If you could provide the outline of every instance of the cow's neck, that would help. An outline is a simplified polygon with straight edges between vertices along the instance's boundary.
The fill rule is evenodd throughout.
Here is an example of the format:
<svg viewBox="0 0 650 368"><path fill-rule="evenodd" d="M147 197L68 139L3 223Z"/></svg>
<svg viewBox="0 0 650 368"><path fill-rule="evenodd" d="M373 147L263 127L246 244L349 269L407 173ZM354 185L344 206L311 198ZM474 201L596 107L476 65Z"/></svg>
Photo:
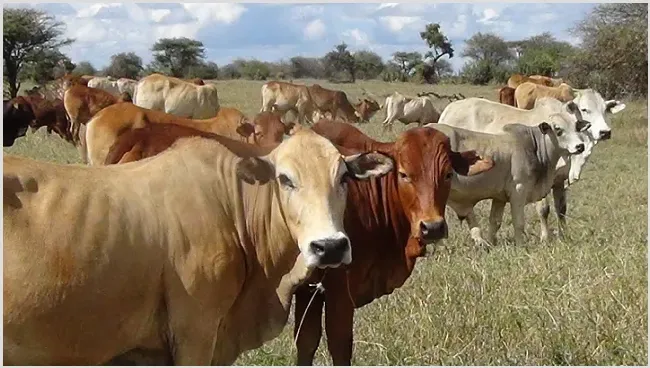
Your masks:
<svg viewBox="0 0 650 368"><path fill-rule="evenodd" d="M287 226L279 202L277 185L273 182L266 185L256 186L243 185L242 192L243 204L242 208L245 221L239 235L246 261L246 274L244 283L235 303L231 308L226 319L220 324L213 363L221 365L232 364L241 352L259 347L265 342L277 336L282 330L287 320L294 288L308 276L308 271L299 255L298 247Z"/></svg>
<svg viewBox="0 0 650 368"><path fill-rule="evenodd" d="M562 155L566 150L561 149L557 144L553 144L549 136L533 130L530 134L533 144L538 166L536 172L538 173L536 189L539 193L533 193L533 198L529 198L529 201L536 201L542 199L554 183L557 164Z"/></svg>

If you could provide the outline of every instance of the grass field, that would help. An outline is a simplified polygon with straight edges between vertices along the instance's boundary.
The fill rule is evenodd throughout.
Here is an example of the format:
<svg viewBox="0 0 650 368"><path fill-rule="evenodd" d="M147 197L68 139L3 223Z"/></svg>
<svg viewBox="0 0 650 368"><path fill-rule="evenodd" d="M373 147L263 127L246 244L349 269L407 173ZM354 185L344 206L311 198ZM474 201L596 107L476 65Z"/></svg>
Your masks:
<svg viewBox="0 0 650 368"><path fill-rule="evenodd" d="M449 239L418 263L413 274L403 287L357 311L355 319L353 365L647 365L648 328L647 321L647 218L648 188L647 101L625 101L627 108L612 119L612 140L598 145L578 182L570 188L568 196L569 239L538 242L539 225L533 205L526 208L528 245L516 248L510 241L513 234L508 210L498 238L501 244L488 253L474 247L465 224L461 227L453 212L448 211ZM334 85L320 81L323 86L345 90L353 101L360 97L362 87L378 95L395 91L410 94L426 91L497 99L496 88L460 85L437 86L376 82ZM51 161L71 163L80 162L76 149L55 135L47 136L43 130L23 138L5 152ZM293 320L292 316L282 335L258 349L244 353L236 363L243 365L293 365L295 353L292 336ZM250 115L259 111L261 81L218 81L221 105L235 107ZM362 130L379 140L390 140L406 128L397 122L393 133L382 133L379 123L385 116L380 112ZM331 364L324 336L314 364ZM487 228L488 203L484 202L477 207L482 227ZM441 111L448 102L440 100L435 104ZM551 226L557 228L553 212Z"/></svg>

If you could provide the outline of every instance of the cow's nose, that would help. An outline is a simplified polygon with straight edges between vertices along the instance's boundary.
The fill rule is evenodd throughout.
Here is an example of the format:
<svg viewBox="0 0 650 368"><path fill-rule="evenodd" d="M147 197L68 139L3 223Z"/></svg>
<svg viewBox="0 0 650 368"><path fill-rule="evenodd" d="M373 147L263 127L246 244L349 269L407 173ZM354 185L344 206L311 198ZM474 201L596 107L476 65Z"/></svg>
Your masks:
<svg viewBox="0 0 650 368"><path fill-rule="evenodd" d="M611 138L611 130L607 131L600 131L599 137L600 135L600 140L606 140Z"/></svg>
<svg viewBox="0 0 650 368"><path fill-rule="evenodd" d="M579 154L585 151L585 145L582 143L575 145L575 147L576 153Z"/></svg>
<svg viewBox="0 0 650 368"><path fill-rule="evenodd" d="M340 265L343 261L347 252L350 250L350 241L346 238L337 238L333 239L324 239L310 242L310 249L318 260L319 267L336 266Z"/></svg>
<svg viewBox="0 0 650 368"><path fill-rule="evenodd" d="M447 236L447 226L445 220L437 220L439 221L428 222L422 221L420 224L420 234L422 239L426 241L433 241L448 237Z"/></svg>

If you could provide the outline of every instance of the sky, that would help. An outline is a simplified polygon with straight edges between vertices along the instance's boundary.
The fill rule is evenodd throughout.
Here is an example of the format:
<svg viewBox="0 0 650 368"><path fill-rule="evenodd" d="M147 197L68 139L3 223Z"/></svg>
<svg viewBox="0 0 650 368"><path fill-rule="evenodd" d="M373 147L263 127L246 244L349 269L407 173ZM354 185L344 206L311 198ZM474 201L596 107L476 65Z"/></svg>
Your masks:
<svg viewBox="0 0 650 368"><path fill-rule="evenodd" d="M548 31L558 39L577 45L581 41L570 33L569 29L589 13L596 4L576 3L428 3L297 3L293 4L207 3L69 3L9 4L4 7L35 7L48 12L66 25L65 36L76 40L73 44L61 50L75 62L90 61L97 69L107 66L111 55L121 52L136 52L146 64L152 60L151 47L158 38L187 37L200 40L205 46L207 60L224 65L239 57L270 61L287 60L294 56L321 57L337 44L345 42L352 51L364 49L374 51L387 61L395 51L418 51L423 53L429 50L419 35L427 23L439 22L443 33L451 40L457 55L449 61L457 72L467 60L461 56L465 41L476 32L493 32L508 41L522 39Z"/></svg>

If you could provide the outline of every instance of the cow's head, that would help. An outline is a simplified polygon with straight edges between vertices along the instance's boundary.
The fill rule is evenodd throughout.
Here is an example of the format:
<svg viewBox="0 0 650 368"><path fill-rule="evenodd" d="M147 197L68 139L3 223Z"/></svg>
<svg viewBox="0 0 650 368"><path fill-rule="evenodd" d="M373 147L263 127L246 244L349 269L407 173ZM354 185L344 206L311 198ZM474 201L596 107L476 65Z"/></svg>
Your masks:
<svg viewBox="0 0 650 368"><path fill-rule="evenodd" d="M474 175L492 168L494 164L491 159L478 157L474 151L456 152L451 150L448 136L433 128L423 127L408 130L402 133L389 149L391 157L395 160L396 186L400 202L410 223L411 231L410 236L418 242L409 242L407 253L411 256L421 255L424 251L425 244L447 237L447 225L445 219L445 209L450 191L452 178L455 173L462 175Z"/></svg>
<svg viewBox="0 0 650 368"><path fill-rule="evenodd" d="M580 120L574 121L566 119L562 114L552 114L547 120L547 121L539 125L540 129L543 133L548 135L550 129L552 131L556 134L549 135L553 145L555 145L573 155L583 153L585 149L585 145L582 138L581 133L585 133L589 129L591 125L587 120Z"/></svg>
<svg viewBox="0 0 650 368"><path fill-rule="evenodd" d="M360 117L361 121L369 122L376 112L380 110L380 106L374 99L370 98L364 98L354 105L355 110L358 112L358 116Z"/></svg>
<svg viewBox="0 0 650 368"><path fill-rule="evenodd" d="M346 94L341 91L335 91L335 98L337 101L338 110L337 115L341 115L342 119L350 123L358 123L361 118L361 114L357 111L349 101Z"/></svg>
<svg viewBox="0 0 650 368"><path fill-rule="evenodd" d="M269 146L276 145L281 142L290 132L294 125L294 123L284 124L281 119L281 114L276 112L263 112L256 115L253 122L246 121L242 122L236 130L239 134L246 138L252 137L253 143L260 146Z"/></svg>
<svg viewBox="0 0 650 368"><path fill-rule="evenodd" d="M16 138L21 137L25 135L29 126L31 126L36 118L32 107L28 100L21 96L19 96L11 100L5 102L3 108L3 126L4 130L3 139L3 147L12 146Z"/></svg>
<svg viewBox="0 0 650 368"><path fill-rule="evenodd" d="M308 129L301 129L285 140L267 156L257 158L241 159L237 169L239 177L248 182L257 181L262 183L273 181L276 186L277 199L281 211L277 216L282 216L291 234L297 243L308 267L336 267L342 264L349 264L352 259L350 241L344 230L343 221L347 198L347 179L360 180L385 174L392 169L393 163L387 156L377 153L364 153L351 156L342 156L334 145L325 138Z"/></svg>
<svg viewBox="0 0 650 368"><path fill-rule="evenodd" d="M574 101L578 106L583 118L591 123L591 127L588 132L594 140L606 140L611 138L611 128L607 122L606 115L610 113L615 114L625 109L626 105L619 101L613 100L605 101L600 94L592 89L587 89L577 90L576 88Z"/></svg>

